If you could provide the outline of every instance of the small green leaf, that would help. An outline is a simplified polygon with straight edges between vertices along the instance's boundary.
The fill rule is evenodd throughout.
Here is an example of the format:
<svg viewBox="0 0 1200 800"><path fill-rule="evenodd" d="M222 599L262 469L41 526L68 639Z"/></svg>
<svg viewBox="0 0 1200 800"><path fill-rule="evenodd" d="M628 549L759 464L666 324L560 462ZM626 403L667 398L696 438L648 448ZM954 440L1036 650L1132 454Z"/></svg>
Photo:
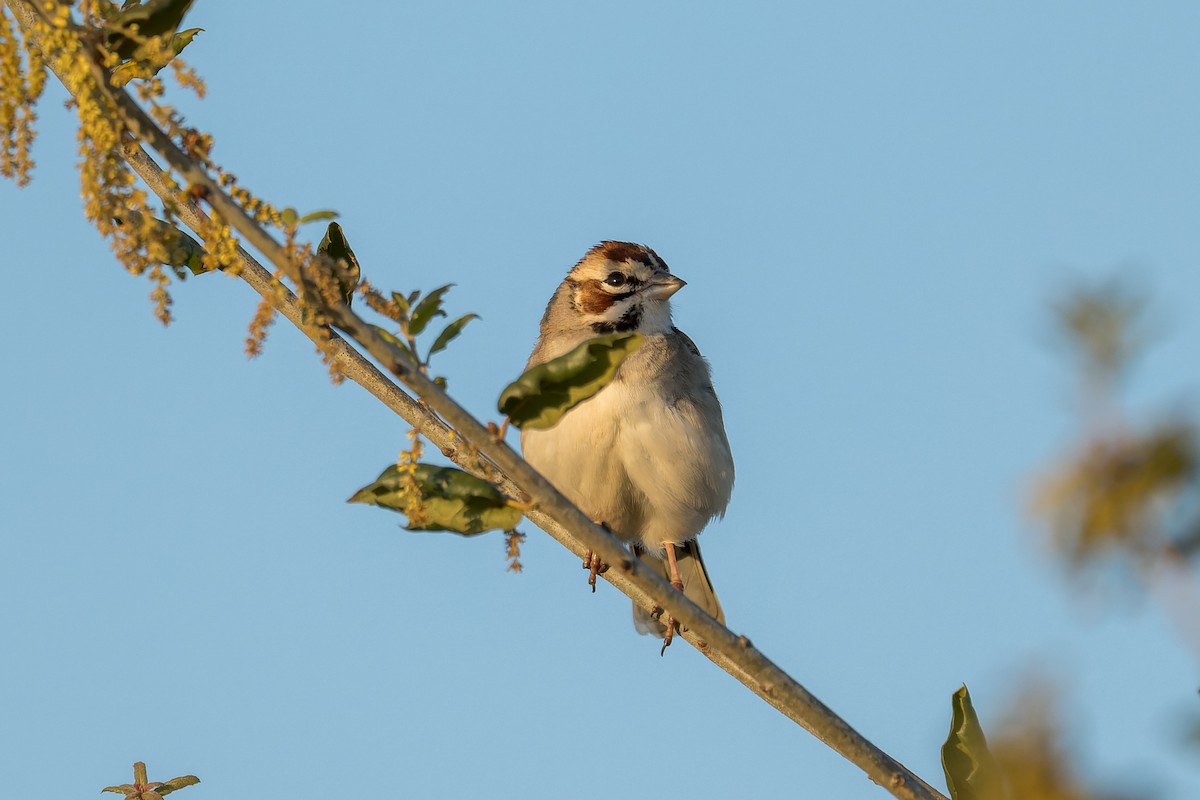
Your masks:
<svg viewBox="0 0 1200 800"><path fill-rule="evenodd" d="M202 28L191 28L177 33L172 37L170 46L175 55L179 55L194 39L197 34L205 30Z"/></svg>
<svg viewBox="0 0 1200 800"><path fill-rule="evenodd" d="M391 344L399 349L414 363L418 363L415 355L406 342L401 339L380 326L369 325L374 331Z"/></svg>
<svg viewBox="0 0 1200 800"><path fill-rule="evenodd" d="M149 0L137 5L126 3L121 10L107 20L106 26L109 30L107 38L108 48L123 59L133 58L143 39L175 33L194 0ZM137 39L127 35L132 32L133 25L137 27Z"/></svg>
<svg viewBox="0 0 1200 800"><path fill-rule="evenodd" d="M164 263L170 266L186 266L195 276L208 271L203 262L205 251L201 244L185 232L165 221L151 217L151 235L158 237L164 245L167 251ZM134 224L139 226L144 218L139 212L129 211L129 220ZM124 226L125 222L122 218L114 218L114 223Z"/></svg>
<svg viewBox="0 0 1200 800"><path fill-rule="evenodd" d="M189 45L202 28L193 28L174 34L169 43L169 51L165 53L160 50L142 47L136 48L131 59L114 68L110 77L110 82L113 86L121 87L136 79L147 80L156 75Z"/></svg>
<svg viewBox="0 0 1200 800"><path fill-rule="evenodd" d="M445 294L454 284L447 284L432 291L421 300L412 311L408 327L408 333L414 337L420 335L435 316L447 316L441 308L442 299Z"/></svg>
<svg viewBox="0 0 1200 800"><path fill-rule="evenodd" d="M325 209L311 212L300 217L299 223L304 224L315 221L336 219L339 215L337 211Z"/></svg>
<svg viewBox="0 0 1200 800"><path fill-rule="evenodd" d="M472 535L495 529L507 530L516 526L522 515L494 486L461 470L424 464L415 464L411 481L406 469L394 464L383 471L376 481L358 490L347 502L371 504L402 512L416 502L426 519L421 525L408 525L408 530L447 531Z"/></svg>
<svg viewBox="0 0 1200 800"><path fill-rule="evenodd" d="M451 341L459 336L465 327L471 320L480 318L478 314L470 313L448 324L437 337L432 346L429 352L430 356L445 349Z"/></svg>
<svg viewBox="0 0 1200 800"><path fill-rule="evenodd" d="M167 246L167 257L166 264L174 266L186 266L195 275L202 274L210 270L204 265L205 250L193 237L163 221L155 219L155 222L160 224L163 230L164 241Z"/></svg>
<svg viewBox="0 0 1200 800"><path fill-rule="evenodd" d="M292 207L287 207L281 210L280 215L281 221L285 227L290 228L296 226L299 220L299 215L296 209Z"/></svg>
<svg viewBox="0 0 1200 800"><path fill-rule="evenodd" d="M942 761L948 787L952 800L1006 800L1007 796L999 769L988 749L985 736L972 705L968 690L965 684L952 695L952 722L949 734L942 748Z"/></svg>
<svg viewBox="0 0 1200 800"><path fill-rule="evenodd" d="M335 222L330 222L326 232L318 246L317 252L328 256L336 261L341 259L346 265L345 273L339 273L338 278L343 300L350 306L361 275L361 268L357 259L346 238L340 225Z"/></svg>
<svg viewBox="0 0 1200 800"><path fill-rule="evenodd" d="M136 788L133 784L123 784L118 786L109 786L102 789L102 792L111 792L126 795L134 793Z"/></svg>
<svg viewBox="0 0 1200 800"><path fill-rule="evenodd" d="M392 301L402 310L403 317L407 318L409 316L411 304L409 298L398 292L392 292Z"/></svg>
<svg viewBox="0 0 1200 800"><path fill-rule="evenodd" d="M643 337L633 333L614 333L590 339L564 355L530 369L505 389L499 398L498 408L515 426L539 429L550 428L571 408L593 396L611 381L623 360L642 345Z"/></svg>
<svg viewBox="0 0 1200 800"><path fill-rule="evenodd" d="M186 775L170 779L155 788L160 795L165 795L182 788L200 783L200 779L193 775Z"/></svg>

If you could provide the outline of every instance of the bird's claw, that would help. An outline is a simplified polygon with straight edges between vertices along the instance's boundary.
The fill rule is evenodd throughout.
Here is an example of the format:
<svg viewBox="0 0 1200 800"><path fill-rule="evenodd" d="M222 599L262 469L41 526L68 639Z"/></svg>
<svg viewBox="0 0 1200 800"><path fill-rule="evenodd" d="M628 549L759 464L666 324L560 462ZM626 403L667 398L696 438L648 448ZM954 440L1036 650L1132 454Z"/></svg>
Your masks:
<svg viewBox="0 0 1200 800"><path fill-rule="evenodd" d="M666 619L664 623L666 629L664 634L662 647L660 651L660 656L665 655L665 650L671 644L678 625L670 612L666 612ZM683 593L684 588L681 580L672 578L671 583L672 587ZM661 616L664 610L656 605L655 610L657 612L656 616Z"/></svg>
<svg viewBox="0 0 1200 800"><path fill-rule="evenodd" d="M605 573L609 569L609 565L602 562L599 555L589 550L585 556L583 562L582 567L589 571L588 583L593 593L595 592L596 588L597 575Z"/></svg>

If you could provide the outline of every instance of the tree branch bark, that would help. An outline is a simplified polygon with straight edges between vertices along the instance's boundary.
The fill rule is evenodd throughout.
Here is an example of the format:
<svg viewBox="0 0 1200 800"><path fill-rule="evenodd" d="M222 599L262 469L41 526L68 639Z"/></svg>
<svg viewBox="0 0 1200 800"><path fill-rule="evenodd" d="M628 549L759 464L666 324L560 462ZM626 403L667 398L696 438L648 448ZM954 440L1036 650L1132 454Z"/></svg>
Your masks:
<svg viewBox="0 0 1200 800"><path fill-rule="evenodd" d="M345 376L358 383L426 437L450 459L475 475L500 476L499 487L511 496L529 498L528 518L579 557L591 549L613 567L602 577L646 609L657 605L670 611L683 627L682 637L753 692L863 770L869 778L902 800L946 800L944 796L865 738L753 646L748 639L725 628L630 554L620 541L586 517L514 451L454 401L346 305L340 303L325 309L335 324L416 394L425 406L400 388L343 339L335 337L335 360ZM296 265L289 260L284 247L252 220L199 165L192 161L125 91L108 86L104 72L97 65L94 90L110 98L133 137L155 149L178 176L205 190L205 201L251 245L294 283L302 280ZM202 237L207 217L197 204L182 197L167 173L136 143L124 150L130 165L149 187L175 210L178 219ZM280 291L270 272L245 250L239 248L240 277L318 344L320 332L304 324L294 294ZM3 0L26 31L32 30L37 13L26 0Z"/></svg>

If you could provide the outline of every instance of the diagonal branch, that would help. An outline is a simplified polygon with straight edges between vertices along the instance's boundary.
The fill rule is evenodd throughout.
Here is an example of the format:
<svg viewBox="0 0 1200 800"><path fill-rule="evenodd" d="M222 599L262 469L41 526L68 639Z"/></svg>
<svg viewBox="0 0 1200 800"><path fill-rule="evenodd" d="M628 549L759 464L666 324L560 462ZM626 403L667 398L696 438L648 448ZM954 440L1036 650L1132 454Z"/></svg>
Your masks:
<svg viewBox="0 0 1200 800"><path fill-rule="evenodd" d="M529 498L527 517L578 556L592 550L613 566L603 577L645 609L657 605L667 609L684 628L681 636L749 689L853 763L897 798L908 800L945 800L944 796L862 736L742 637L720 624L629 553L616 538L584 516L502 440L492 434L343 302L323 308L333 323L420 398L420 402L399 388L344 339L334 336L334 358L345 375L368 390L441 449L448 458L474 474L487 476L512 496ZM106 97L118 111L125 129L158 152L173 172L204 191L204 197L217 214L241 233L247 243L297 285L305 278L284 247L245 213L197 163L190 159L126 92L111 87L103 70L94 67L95 83L87 88ZM139 145L131 144L124 149L127 160L149 187L172 207L178 219L202 237L208 218L197 204L182 197L174 181ZM318 345L328 336L303 322L298 302L247 251L239 249L240 277ZM36 12L28 0L3 0L23 26L32 30Z"/></svg>

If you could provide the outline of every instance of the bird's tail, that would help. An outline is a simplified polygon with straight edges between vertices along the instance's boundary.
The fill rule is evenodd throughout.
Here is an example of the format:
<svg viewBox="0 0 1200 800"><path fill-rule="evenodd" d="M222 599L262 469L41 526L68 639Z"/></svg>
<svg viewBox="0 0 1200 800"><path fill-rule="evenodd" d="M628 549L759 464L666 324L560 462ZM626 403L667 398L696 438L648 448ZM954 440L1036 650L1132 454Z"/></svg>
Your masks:
<svg viewBox="0 0 1200 800"><path fill-rule="evenodd" d="M698 544L694 539L676 547L677 566L684 588L684 595L724 625L725 619L722 608L709 579ZM634 604L633 613L635 627L641 634L651 634L663 639L667 627L658 619ZM669 582L670 578L670 567L665 557L650 553L636 544L633 551L644 562L660 572Z"/></svg>

